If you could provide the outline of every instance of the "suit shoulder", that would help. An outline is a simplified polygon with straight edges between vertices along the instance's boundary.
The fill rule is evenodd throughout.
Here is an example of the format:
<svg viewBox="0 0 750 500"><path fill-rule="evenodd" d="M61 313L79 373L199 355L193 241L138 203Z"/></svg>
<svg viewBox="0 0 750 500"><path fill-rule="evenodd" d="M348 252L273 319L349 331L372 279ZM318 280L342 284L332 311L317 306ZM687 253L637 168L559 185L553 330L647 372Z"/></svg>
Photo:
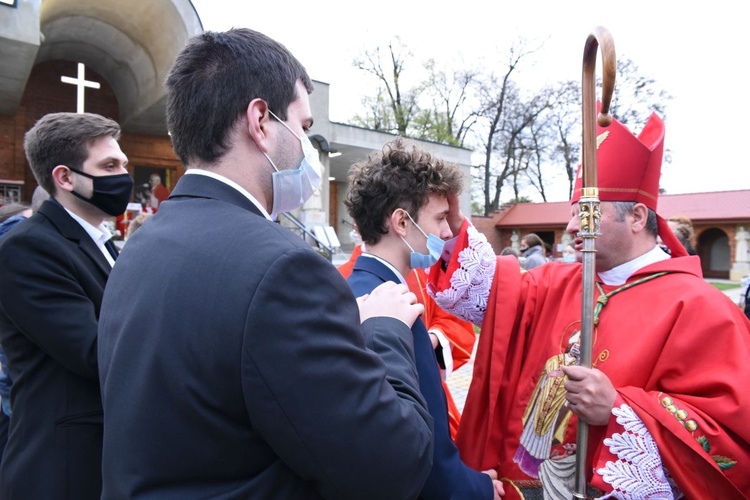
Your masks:
<svg viewBox="0 0 750 500"><path fill-rule="evenodd" d="M7 251L11 252L18 248L35 248L39 247L43 248L52 244L58 244L66 239L44 218L36 218L32 217L23 223L19 224L6 234L0 241L0 252Z"/></svg>

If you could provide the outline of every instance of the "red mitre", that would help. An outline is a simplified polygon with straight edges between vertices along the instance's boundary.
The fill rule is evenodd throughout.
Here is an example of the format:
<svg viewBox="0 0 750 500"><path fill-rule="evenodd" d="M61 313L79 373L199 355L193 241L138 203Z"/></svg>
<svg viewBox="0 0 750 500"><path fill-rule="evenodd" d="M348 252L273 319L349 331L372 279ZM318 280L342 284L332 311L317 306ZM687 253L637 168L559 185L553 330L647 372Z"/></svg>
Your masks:
<svg viewBox="0 0 750 500"><path fill-rule="evenodd" d="M597 172L599 200L604 201L629 201L642 203L655 212L657 208L665 129L663 120L653 112L642 131L637 137L625 126L613 118L609 127L602 127L597 124ZM674 235L665 220L657 215L659 235L675 257L688 255L684 248ZM580 201L582 182L582 169L579 167L571 203Z"/></svg>

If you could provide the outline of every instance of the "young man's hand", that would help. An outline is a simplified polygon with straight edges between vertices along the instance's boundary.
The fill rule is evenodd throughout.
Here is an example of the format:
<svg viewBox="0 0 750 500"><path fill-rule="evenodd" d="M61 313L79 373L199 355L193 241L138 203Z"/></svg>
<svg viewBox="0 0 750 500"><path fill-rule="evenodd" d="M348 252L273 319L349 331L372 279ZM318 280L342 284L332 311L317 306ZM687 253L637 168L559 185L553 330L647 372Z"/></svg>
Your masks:
<svg viewBox="0 0 750 500"><path fill-rule="evenodd" d="M409 291L407 286L389 281L378 286L369 294L357 298L361 322L373 317L392 317L400 320L411 328L417 317L424 312L424 306L418 302L415 294Z"/></svg>

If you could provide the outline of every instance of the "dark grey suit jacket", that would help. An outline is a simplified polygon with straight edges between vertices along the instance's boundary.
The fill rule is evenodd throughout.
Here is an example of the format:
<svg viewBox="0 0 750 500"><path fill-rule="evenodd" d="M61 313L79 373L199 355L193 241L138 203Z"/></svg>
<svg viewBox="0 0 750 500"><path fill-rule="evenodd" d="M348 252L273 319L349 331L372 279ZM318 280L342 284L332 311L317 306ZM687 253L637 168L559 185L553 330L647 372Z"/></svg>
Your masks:
<svg viewBox="0 0 750 500"><path fill-rule="evenodd" d="M419 391L410 329L396 319L370 319L361 330L357 305L347 284L333 266L296 235L263 217L249 200L227 184L205 176L188 174L181 178L170 197L125 246L112 273L105 294L99 331L100 375L105 414L103 473L105 499L146 498L236 498L291 499L295 498L392 499L416 497L431 466L431 420ZM365 347L392 352L388 372L378 355Z"/></svg>
<svg viewBox="0 0 750 500"><path fill-rule="evenodd" d="M46 498L99 499L101 490L102 408L99 390L97 358L97 319L110 266L102 253L84 229L55 200L47 200L34 216L15 227L0 243L0 340L7 355L13 386L11 392L12 413L9 438L0 469L0 497L4 500Z"/></svg>

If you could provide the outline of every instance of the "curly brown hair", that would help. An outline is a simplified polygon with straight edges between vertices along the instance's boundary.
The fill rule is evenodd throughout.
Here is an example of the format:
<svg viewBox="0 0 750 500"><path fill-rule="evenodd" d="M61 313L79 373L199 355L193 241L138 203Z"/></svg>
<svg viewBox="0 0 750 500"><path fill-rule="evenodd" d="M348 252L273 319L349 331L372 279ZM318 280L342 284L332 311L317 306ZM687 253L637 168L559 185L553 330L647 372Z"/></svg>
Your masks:
<svg viewBox="0 0 750 500"><path fill-rule="evenodd" d="M441 195L460 194L462 187L462 173L459 166L433 156L410 141L398 137L383 147L382 151L371 154L363 160L350 167L348 179L349 189L344 202L349 214L353 219L365 244L375 244L389 231L388 218L398 208L406 210L416 221L420 210L428 201L429 196L433 194Z"/></svg>

